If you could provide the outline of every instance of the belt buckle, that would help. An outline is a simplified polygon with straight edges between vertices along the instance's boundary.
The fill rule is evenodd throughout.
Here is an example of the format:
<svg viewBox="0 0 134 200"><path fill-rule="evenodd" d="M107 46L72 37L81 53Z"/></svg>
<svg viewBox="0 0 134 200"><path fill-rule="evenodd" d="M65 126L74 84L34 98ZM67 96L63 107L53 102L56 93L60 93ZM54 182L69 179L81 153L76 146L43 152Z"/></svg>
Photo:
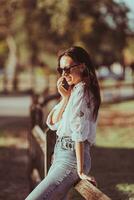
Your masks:
<svg viewBox="0 0 134 200"><path fill-rule="evenodd" d="M71 142L67 141L63 141L62 144L62 146L64 149L73 151L74 149L74 144Z"/></svg>
<svg viewBox="0 0 134 200"><path fill-rule="evenodd" d="M69 145L69 149L73 151L74 149L74 143L73 142L69 142L68 147Z"/></svg>
<svg viewBox="0 0 134 200"><path fill-rule="evenodd" d="M64 144L66 144L64 140L62 138L61 142L61 146L63 149L67 149L66 145Z"/></svg>
<svg viewBox="0 0 134 200"><path fill-rule="evenodd" d="M74 143L70 137L68 136L64 136L60 138L59 139L61 144L61 148L65 149L66 150L72 150L73 152L74 148Z"/></svg>

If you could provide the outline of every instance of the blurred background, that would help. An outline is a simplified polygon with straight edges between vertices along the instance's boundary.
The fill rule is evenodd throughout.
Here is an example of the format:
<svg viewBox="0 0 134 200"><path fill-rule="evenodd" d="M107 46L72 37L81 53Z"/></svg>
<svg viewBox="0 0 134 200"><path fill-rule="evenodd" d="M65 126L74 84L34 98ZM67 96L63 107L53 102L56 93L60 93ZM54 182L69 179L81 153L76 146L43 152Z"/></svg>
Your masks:
<svg viewBox="0 0 134 200"><path fill-rule="evenodd" d="M61 49L65 49L73 45L79 45L85 48L90 54L95 67L101 90L102 103L99 114L99 120L97 130L96 144L92 149L92 167L91 174L95 176L101 190L110 197L115 200L121 200L134 199L134 156L134 142L133 138L134 128L134 4L133 0L101 0L97 1L89 0L18 0L1 0L0 3L0 172L1 176L0 183L0 200L22 200L28 195L29 189L29 182L27 173L28 163L28 136L31 125L30 111L32 104L39 104L44 113L43 117L44 123L47 115L52 106L56 103L57 99L47 102L47 109L44 109L45 99L57 93L56 83L58 77L56 69L57 67L57 54Z"/></svg>

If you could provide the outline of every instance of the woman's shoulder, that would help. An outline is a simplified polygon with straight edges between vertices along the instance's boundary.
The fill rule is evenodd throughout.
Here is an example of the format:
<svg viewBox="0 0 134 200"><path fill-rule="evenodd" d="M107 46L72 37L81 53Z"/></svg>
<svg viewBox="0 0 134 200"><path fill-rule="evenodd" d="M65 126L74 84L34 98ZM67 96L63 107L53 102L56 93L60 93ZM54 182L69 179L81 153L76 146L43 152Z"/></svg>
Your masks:
<svg viewBox="0 0 134 200"><path fill-rule="evenodd" d="M85 86L84 88L85 84L80 84L82 85L78 85L80 86L74 89L76 90L73 90L71 95L72 97L72 101L75 102L79 102L80 101L84 103L85 104L86 102L86 105L89 101L89 96L87 90L85 90Z"/></svg>
<svg viewBox="0 0 134 200"><path fill-rule="evenodd" d="M79 82L78 84L74 85L73 90L72 88L72 92L78 95L84 92L85 83L83 82Z"/></svg>

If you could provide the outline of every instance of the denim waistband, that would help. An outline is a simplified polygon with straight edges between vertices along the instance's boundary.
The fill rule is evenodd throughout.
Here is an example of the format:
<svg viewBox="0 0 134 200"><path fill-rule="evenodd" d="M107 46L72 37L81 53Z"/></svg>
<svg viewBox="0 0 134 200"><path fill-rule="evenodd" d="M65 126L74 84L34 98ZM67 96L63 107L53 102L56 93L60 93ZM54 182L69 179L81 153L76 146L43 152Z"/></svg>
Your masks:
<svg viewBox="0 0 134 200"><path fill-rule="evenodd" d="M75 141L72 140L70 136L61 136L63 137L58 137L57 139L57 143L60 143L60 145L63 149L70 150L74 151L75 149Z"/></svg>
<svg viewBox="0 0 134 200"><path fill-rule="evenodd" d="M57 139L57 143L59 143L62 148L65 149L71 150L75 150L75 140L74 142L70 136L61 136L63 137L58 137ZM90 148L91 145L88 140L85 140L84 143L89 145Z"/></svg>

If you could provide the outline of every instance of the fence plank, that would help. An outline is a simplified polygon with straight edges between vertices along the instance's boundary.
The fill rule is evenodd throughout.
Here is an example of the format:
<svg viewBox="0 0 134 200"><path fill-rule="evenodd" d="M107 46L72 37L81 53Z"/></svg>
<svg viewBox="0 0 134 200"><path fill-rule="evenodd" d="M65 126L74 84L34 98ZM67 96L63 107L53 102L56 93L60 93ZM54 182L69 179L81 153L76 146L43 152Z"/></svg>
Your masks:
<svg viewBox="0 0 134 200"><path fill-rule="evenodd" d="M80 193L82 197L84 197L85 200L109 200L111 199L107 196L96 187L93 185L87 180L81 180L75 187L76 190Z"/></svg>
<svg viewBox="0 0 134 200"><path fill-rule="evenodd" d="M42 151L44 157L44 161L41 163L39 163L43 165L41 166L44 166L44 172L43 176L45 177L46 176L49 169L51 165L51 157L53 153L54 146L56 141L56 134L54 134L48 127L44 133L41 128L37 125L33 128L32 133L32 134L35 138L35 139L37 142L41 151ZM35 144L33 147L34 148L35 148ZM38 147L36 147L36 148L37 150L38 148ZM37 153L37 151L36 149L36 153ZM37 155L36 155L37 157L39 156Z"/></svg>
<svg viewBox="0 0 134 200"><path fill-rule="evenodd" d="M43 177L47 175L47 136L42 130L39 126L36 125L33 129L32 134L33 134L38 145L38 146L39 147L35 148L39 150L36 150L37 156L36 154L38 162L40 157L40 156L43 158L40 161L40 163L43 167L44 168L42 172L39 173L41 173L41 177ZM40 150L43 153L41 153L42 155L40 155ZM38 164L37 165L38 167Z"/></svg>

